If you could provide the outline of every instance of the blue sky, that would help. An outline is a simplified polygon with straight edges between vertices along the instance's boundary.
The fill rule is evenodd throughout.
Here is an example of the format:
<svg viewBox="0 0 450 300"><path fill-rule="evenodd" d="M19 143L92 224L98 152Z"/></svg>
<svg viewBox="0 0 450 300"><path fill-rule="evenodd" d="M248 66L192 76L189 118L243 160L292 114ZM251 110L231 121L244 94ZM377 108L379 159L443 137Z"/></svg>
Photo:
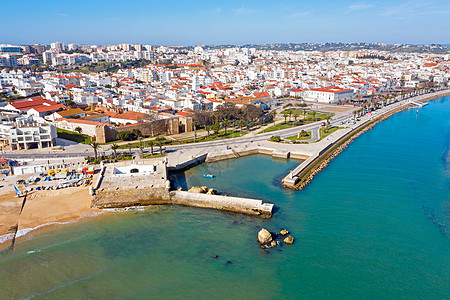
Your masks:
<svg viewBox="0 0 450 300"><path fill-rule="evenodd" d="M428 44L435 43L450 44L450 0L410 1L397 0L361 1L320 0L304 1L266 0L244 1L224 1L208 0L194 1L166 0L154 1L120 0L89 1L83 0L44 0L40 1L22 0L1 3L2 13L0 20L0 43L32 44L34 39L37 43L46 44L56 41L67 43L92 44L107 44L130 43L170 45L272 43L287 42L299 43L306 42L370 42Z"/></svg>

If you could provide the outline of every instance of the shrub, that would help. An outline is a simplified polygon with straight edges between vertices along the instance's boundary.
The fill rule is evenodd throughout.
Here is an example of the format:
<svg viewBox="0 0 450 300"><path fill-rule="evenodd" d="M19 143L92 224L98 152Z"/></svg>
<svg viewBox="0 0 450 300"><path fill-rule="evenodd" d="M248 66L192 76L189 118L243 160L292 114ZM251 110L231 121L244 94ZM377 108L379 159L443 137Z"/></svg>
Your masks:
<svg viewBox="0 0 450 300"><path fill-rule="evenodd" d="M281 140L280 136L271 136L270 139L270 141L276 142L280 142Z"/></svg>

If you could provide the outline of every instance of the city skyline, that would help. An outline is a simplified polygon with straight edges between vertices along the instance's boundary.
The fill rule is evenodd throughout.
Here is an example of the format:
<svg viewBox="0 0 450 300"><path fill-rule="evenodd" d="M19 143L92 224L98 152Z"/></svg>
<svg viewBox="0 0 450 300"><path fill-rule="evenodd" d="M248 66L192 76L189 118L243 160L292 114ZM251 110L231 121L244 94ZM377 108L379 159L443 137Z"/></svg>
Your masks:
<svg viewBox="0 0 450 300"><path fill-rule="evenodd" d="M441 0L424 2L418 1L344 1L337 3L330 1L317 1L313 3L286 1L273 4L267 1L230 1L226 3L215 1L196 1L192 3L177 1L169 3L144 3L134 0L125 2L113 1L106 3L79 1L76 6L51 0L38 3L27 1L16 3L6 3L2 6L9 12L0 22L0 26L8 29L3 32L0 43L27 44L48 44L57 40L64 43L95 44L109 44L128 43L155 44L172 46L207 44L211 45L238 44L248 44L320 42L359 42L395 44L399 43L418 44L449 44L450 34L434 29L448 27L450 22L446 17L450 14L450 4Z"/></svg>

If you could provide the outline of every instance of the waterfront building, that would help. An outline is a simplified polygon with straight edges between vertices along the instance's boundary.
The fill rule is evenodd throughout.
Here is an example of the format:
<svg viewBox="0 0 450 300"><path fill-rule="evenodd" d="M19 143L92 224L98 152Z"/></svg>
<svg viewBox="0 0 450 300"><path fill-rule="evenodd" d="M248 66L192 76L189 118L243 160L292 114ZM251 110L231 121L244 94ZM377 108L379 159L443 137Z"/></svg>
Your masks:
<svg viewBox="0 0 450 300"><path fill-rule="evenodd" d="M342 89L338 87L326 87L322 88L317 88L304 91L304 99L309 101L313 101L327 103L337 103L343 101L352 99L353 95L353 89Z"/></svg>
<svg viewBox="0 0 450 300"><path fill-rule="evenodd" d="M55 126L46 122L42 118L26 117L16 118L15 122L5 122L0 125L0 144L4 149L15 150L25 150L29 149L51 147L55 145L57 134Z"/></svg>

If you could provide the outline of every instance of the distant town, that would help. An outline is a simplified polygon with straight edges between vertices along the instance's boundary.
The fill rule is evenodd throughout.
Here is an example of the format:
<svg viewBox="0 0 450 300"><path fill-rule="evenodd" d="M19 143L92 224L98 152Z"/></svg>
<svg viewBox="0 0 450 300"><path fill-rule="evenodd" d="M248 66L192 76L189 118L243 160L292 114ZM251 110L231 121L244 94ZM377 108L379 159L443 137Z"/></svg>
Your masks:
<svg viewBox="0 0 450 300"><path fill-rule="evenodd" d="M287 103L306 106L316 103L361 107L373 107L406 94L424 89L445 88L449 80L450 54L432 53L431 49L446 50L445 46L421 46L422 52L404 52L409 46L400 47L403 51L393 51L400 46L389 46L392 51L379 50L374 45L381 49L389 47L378 44L301 44L302 48L309 47L322 50L347 48L359 50L335 50L331 51L297 50L295 45L287 44L288 50L272 50L268 45L251 47L235 46L213 46L173 47L131 44L110 45L106 46L54 43L50 45L0 45L0 143L3 151L53 147L57 145L57 137L65 137L77 142L100 143L138 139L143 136L171 135L201 130L217 132L228 127L251 128L259 124L264 124L274 119L278 107Z"/></svg>

